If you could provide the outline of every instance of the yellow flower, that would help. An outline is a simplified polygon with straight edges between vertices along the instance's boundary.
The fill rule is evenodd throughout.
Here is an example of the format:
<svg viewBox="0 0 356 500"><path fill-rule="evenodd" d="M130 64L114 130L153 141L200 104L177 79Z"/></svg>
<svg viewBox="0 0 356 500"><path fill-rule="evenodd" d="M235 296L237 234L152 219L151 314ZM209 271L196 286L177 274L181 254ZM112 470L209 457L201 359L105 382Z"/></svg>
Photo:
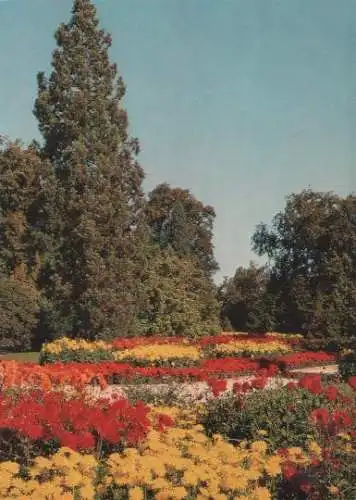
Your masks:
<svg viewBox="0 0 356 500"><path fill-rule="evenodd" d="M75 470L71 470L65 477L65 481L66 485L72 488L73 488L80 485L83 479L82 475L78 472Z"/></svg>
<svg viewBox="0 0 356 500"><path fill-rule="evenodd" d="M264 487L258 487L252 492L252 496L253 500L271 500L271 495L268 489Z"/></svg>
<svg viewBox="0 0 356 500"><path fill-rule="evenodd" d="M183 481L185 485L190 486L194 486L198 483L199 477L196 473L195 471L190 469L185 471L183 477Z"/></svg>
<svg viewBox="0 0 356 500"><path fill-rule="evenodd" d="M175 499L180 500L184 499L187 495L188 494L186 489L182 486L172 487L172 497Z"/></svg>
<svg viewBox="0 0 356 500"><path fill-rule="evenodd" d="M246 475L242 476L231 474L232 475L227 475L223 478L221 482L221 486L225 491L232 490L245 490L248 484L248 479Z"/></svg>
<svg viewBox="0 0 356 500"><path fill-rule="evenodd" d="M3 471L6 472L13 474L13 475L18 474L19 470L19 466L17 463L9 461L5 461L0 464Z"/></svg>
<svg viewBox="0 0 356 500"><path fill-rule="evenodd" d="M152 480L150 484L150 487L154 490L164 490L168 488L169 488L169 483L166 479L162 478L157 478L153 480Z"/></svg>
<svg viewBox="0 0 356 500"><path fill-rule="evenodd" d="M281 473L281 457L277 456L272 456L266 461L265 465L265 469L268 475L272 477L274 477Z"/></svg>
<svg viewBox="0 0 356 500"><path fill-rule="evenodd" d="M336 495L339 493L339 488L334 485L332 485L328 487L328 490L331 494Z"/></svg>
<svg viewBox="0 0 356 500"><path fill-rule="evenodd" d="M134 487L129 489L129 500L144 500L145 497L144 492L141 487Z"/></svg>
<svg viewBox="0 0 356 500"><path fill-rule="evenodd" d="M147 345L137 346L131 349L126 349L122 351L117 351L115 354L115 359L117 360L134 359L152 362L160 360L187 359L198 361L201 357L201 351L198 347L186 345L158 344L153 345Z"/></svg>
<svg viewBox="0 0 356 500"><path fill-rule="evenodd" d="M307 445L309 452L310 452L315 455L319 458L322 456L322 450L318 443L317 443L314 441L310 441Z"/></svg>
<svg viewBox="0 0 356 500"><path fill-rule="evenodd" d="M345 433L339 433L338 436L339 437L342 439L347 440L345 441L349 441L351 440L351 436L349 434Z"/></svg>
<svg viewBox="0 0 356 500"><path fill-rule="evenodd" d="M74 500L74 498L73 494L69 493L65 493L60 496L61 500Z"/></svg>
<svg viewBox="0 0 356 500"><path fill-rule="evenodd" d="M231 342L224 344L219 344L214 347L214 351L219 354L229 355L233 354L248 353L253 355L258 354L268 353L283 352L288 352L292 351L292 347L286 343L278 340L274 340L270 342L263 344L248 339L246 340L239 340Z"/></svg>
<svg viewBox="0 0 356 500"><path fill-rule="evenodd" d="M251 444L251 450L257 452L262 453L260 454L265 454L267 450L268 446L266 442L264 441L256 441Z"/></svg>

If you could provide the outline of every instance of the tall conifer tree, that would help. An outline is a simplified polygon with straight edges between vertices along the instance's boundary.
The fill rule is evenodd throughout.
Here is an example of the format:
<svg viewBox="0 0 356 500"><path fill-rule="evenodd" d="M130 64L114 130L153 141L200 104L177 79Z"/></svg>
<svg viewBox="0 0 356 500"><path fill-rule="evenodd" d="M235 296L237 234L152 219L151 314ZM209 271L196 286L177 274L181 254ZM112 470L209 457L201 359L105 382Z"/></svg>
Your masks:
<svg viewBox="0 0 356 500"><path fill-rule="evenodd" d="M108 53L112 38L100 29L95 7L90 0L74 0L70 23L60 25L55 35L57 45L52 58L52 71L48 79L43 73L38 73L38 92L34 112L44 139L42 154L51 161L57 180L56 198L54 202L56 212L51 230L55 238L55 249L45 268L45 291L52 317L52 328L56 334L69 333L90 338L108 338L122 334L134 333L136 312L140 306L139 283L146 232L141 220L143 172L136 160L139 148L137 140L131 139L128 132L128 116L121 104L126 90L122 78L118 76L116 65L110 63Z"/></svg>

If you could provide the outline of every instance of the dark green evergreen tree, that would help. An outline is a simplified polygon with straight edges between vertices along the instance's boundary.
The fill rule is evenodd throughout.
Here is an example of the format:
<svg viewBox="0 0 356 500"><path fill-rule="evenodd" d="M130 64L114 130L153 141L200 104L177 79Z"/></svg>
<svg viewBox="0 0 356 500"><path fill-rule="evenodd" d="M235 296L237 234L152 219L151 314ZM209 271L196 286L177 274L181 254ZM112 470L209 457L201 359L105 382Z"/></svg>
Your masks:
<svg viewBox="0 0 356 500"><path fill-rule="evenodd" d="M70 21L59 26L55 36L57 47L53 53L51 74L47 79L43 73L38 74L38 94L34 110L44 141L41 154L51 162L57 179L57 184L50 229L55 245L45 264L41 284L46 301L42 321L55 335L68 334L90 338L107 338L135 333L136 312L142 305L139 284L145 245L146 232L141 215L143 200L142 183L144 175L136 160L139 148L137 140L131 139L128 132L128 116L122 105L125 89L122 78L117 76L117 66L110 63L108 55L112 37L100 29L95 7L90 0L75 0Z"/></svg>

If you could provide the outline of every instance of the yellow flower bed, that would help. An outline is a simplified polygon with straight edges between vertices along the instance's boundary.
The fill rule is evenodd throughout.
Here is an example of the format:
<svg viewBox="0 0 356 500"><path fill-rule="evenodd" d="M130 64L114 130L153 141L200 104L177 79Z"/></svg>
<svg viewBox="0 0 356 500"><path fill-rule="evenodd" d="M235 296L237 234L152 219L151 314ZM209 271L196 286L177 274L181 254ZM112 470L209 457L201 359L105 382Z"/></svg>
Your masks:
<svg viewBox="0 0 356 500"><path fill-rule="evenodd" d="M115 360L135 359L143 361L152 362L162 360L162 361L174 359L187 359L198 362L201 357L201 350L197 347L186 345L164 344L156 344L154 345L144 345L116 352L115 355Z"/></svg>
<svg viewBox="0 0 356 500"><path fill-rule="evenodd" d="M74 500L74 490L77 490L82 500L94 500L95 494L94 481L96 477L96 471L98 464L95 458L91 455L82 455L73 451L68 448L62 448L50 459L42 457L37 457L33 466L29 471L30 480L25 480L18 477L19 465L13 462L4 462L0 463L0 498L4 500L10 498L42 500Z"/></svg>
<svg viewBox="0 0 356 500"><path fill-rule="evenodd" d="M302 339L303 337L303 335L299 334L283 333L273 332L268 332L266 335L269 337L285 338L286 340L291 339Z"/></svg>
<svg viewBox="0 0 356 500"><path fill-rule="evenodd" d="M259 487L259 480L268 476L275 477L280 473L280 457L267 455L267 444L262 441L253 443L250 447L244 444L238 447L226 442L220 435L210 439L206 436L200 426L195 426L191 429L173 428L162 434L152 430L141 449L129 448L122 454L112 454L107 461L109 478L112 485L121 486L129 486L133 498L144 498L145 489L155 491L155 499L183 499L191 496L194 490L197 499L227 499L232 496L238 499L240 495L249 499L271 499L268 489Z"/></svg>
<svg viewBox="0 0 356 500"><path fill-rule="evenodd" d="M251 355L261 355L269 353L276 353L289 352L293 350L291 347L284 343L277 340L266 343L261 343L250 341L238 340L238 341L225 344L219 344L214 347L214 351L216 354L230 356L228 355L247 353Z"/></svg>
<svg viewBox="0 0 356 500"><path fill-rule="evenodd" d="M112 349L112 345L104 341L87 341L83 339L72 339L65 337L61 338L47 344L42 347L42 352L50 354L59 354L65 350L72 351L76 351L83 350L93 352L100 350L108 350Z"/></svg>

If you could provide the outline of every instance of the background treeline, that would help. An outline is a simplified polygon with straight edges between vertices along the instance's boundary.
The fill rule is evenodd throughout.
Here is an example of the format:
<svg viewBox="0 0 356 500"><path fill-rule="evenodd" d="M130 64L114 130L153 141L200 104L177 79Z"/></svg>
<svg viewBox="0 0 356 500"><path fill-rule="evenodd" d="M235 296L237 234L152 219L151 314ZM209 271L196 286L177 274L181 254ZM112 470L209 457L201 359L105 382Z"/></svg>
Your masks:
<svg viewBox="0 0 356 500"><path fill-rule="evenodd" d="M167 335L199 335L212 333L224 328L259 331L274 330L304 332L311 346L349 343L356 329L356 196L341 198L334 194L306 191L289 197L284 211L275 217L270 227L261 224L253 235L253 247L257 254L267 258L269 266L240 268L217 289L212 278L218 269L212 241L215 210L201 202L188 190L160 184L146 197L143 190L144 171L138 162L139 142L130 136L128 117L123 105L125 86L116 66L109 61L110 36L100 29L95 8L89 0L74 0L70 22L60 25L55 35L56 47L52 55L52 70L49 75L37 74L38 90L33 111L44 140L25 146L19 142L2 141L0 153L0 350L23 350L39 346L44 341L64 335L85 337L89 339L160 333Z"/></svg>

